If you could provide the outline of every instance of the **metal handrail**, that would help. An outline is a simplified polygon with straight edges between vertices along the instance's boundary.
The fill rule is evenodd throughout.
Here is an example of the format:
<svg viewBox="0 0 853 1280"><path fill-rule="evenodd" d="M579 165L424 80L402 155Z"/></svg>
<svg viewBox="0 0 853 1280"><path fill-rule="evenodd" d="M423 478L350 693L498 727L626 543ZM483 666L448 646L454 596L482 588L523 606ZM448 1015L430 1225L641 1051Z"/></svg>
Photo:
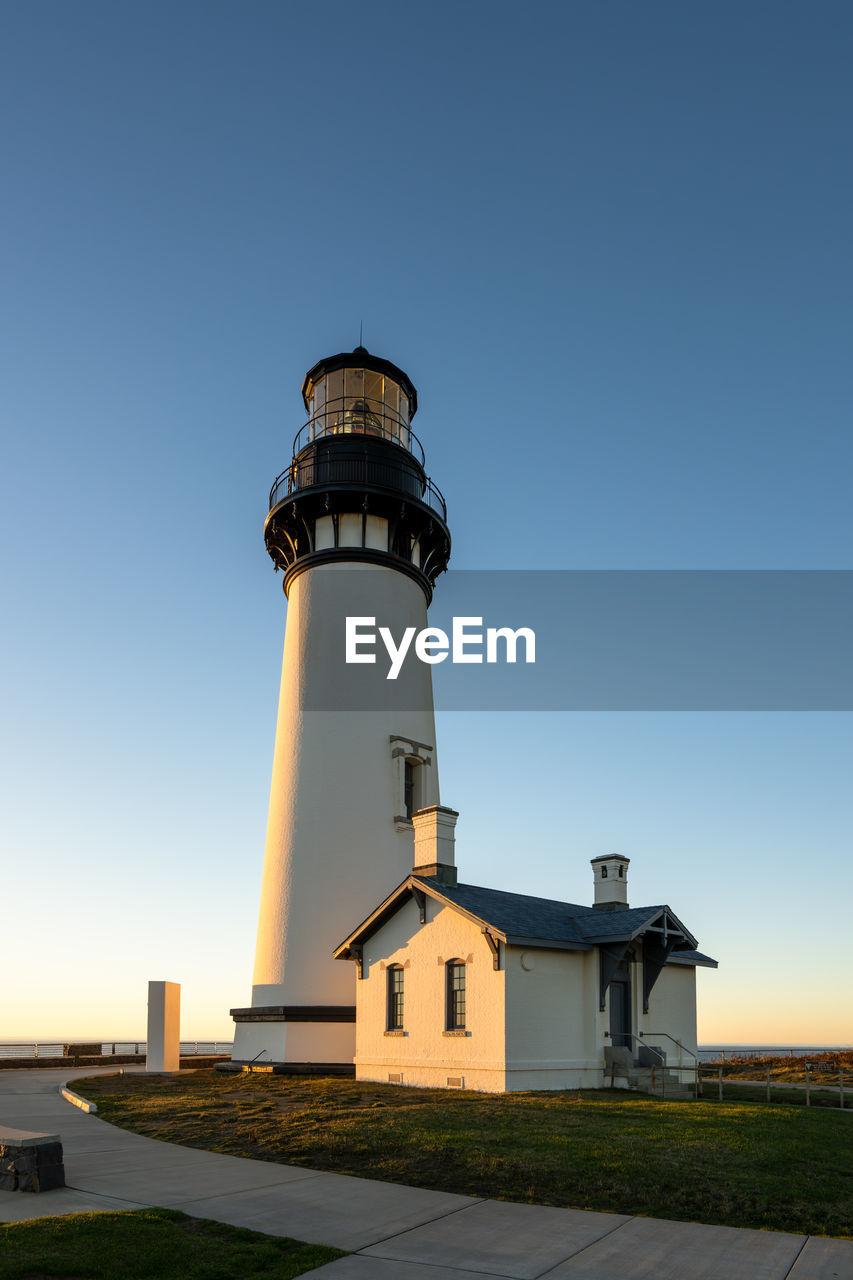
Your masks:
<svg viewBox="0 0 853 1280"><path fill-rule="evenodd" d="M640 1038L647 1036L661 1036L668 1039L680 1049L688 1053L695 1059L697 1066L701 1064L697 1054L682 1044L682 1042L673 1037L668 1033L646 1031L640 1033ZM655 1046L646 1046L653 1049ZM692 1069L688 1067L683 1069Z"/></svg>
<svg viewBox="0 0 853 1280"><path fill-rule="evenodd" d="M643 1043L643 1047L656 1054L660 1058L661 1065L666 1066L666 1057L654 1045L646 1045L641 1041L641 1037L636 1036L631 1033L618 1032L616 1035L623 1039L629 1039L638 1043ZM608 1031L604 1033L606 1037L613 1038L611 1032ZM613 1045L613 1047L622 1047Z"/></svg>
<svg viewBox="0 0 853 1280"><path fill-rule="evenodd" d="M0 1059L47 1059L64 1057L64 1050L67 1042L45 1042L0 1042ZM138 1056L146 1051L146 1041L95 1040L91 1042L101 1045L101 1056ZM181 1056L206 1056L210 1054L217 1055L232 1048L234 1042L210 1041L193 1041L181 1040L180 1045Z"/></svg>

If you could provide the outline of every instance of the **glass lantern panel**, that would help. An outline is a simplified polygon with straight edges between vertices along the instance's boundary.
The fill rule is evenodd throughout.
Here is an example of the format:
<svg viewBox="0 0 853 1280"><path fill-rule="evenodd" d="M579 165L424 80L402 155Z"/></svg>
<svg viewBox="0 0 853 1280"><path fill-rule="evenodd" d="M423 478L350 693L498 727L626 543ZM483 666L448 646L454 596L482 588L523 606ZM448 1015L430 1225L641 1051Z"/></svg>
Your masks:
<svg viewBox="0 0 853 1280"><path fill-rule="evenodd" d="M326 432L336 432L341 427L343 416L343 370L336 370L329 373L325 379L326 387Z"/></svg>
<svg viewBox="0 0 853 1280"><path fill-rule="evenodd" d="M385 417L386 431L392 439L399 440L399 430L398 385L386 377L384 389Z"/></svg>
<svg viewBox="0 0 853 1280"><path fill-rule="evenodd" d="M346 433L364 434L364 368L345 368L344 373L344 412L341 430Z"/></svg>
<svg viewBox="0 0 853 1280"><path fill-rule="evenodd" d="M344 392L345 398L348 402L357 399L363 399L364 395L364 382L365 372L363 368L346 368L344 371L345 382L344 387ZM348 403L345 407L350 408L352 404Z"/></svg>
<svg viewBox="0 0 853 1280"><path fill-rule="evenodd" d="M314 387L311 405L311 415L314 425L310 434L312 439L325 433L325 408L326 382L325 378L320 378Z"/></svg>
<svg viewBox="0 0 853 1280"><path fill-rule="evenodd" d="M383 415L383 374L367 369L364 374L364 392L369 412L381 423Z"/></svg>
<svg viewBox="0 0 853 1280"><path fill-rule="evenodd" d="M409 400L407 395L401 386L399 396L400 443L406 448L411 450L411 443L410 434L408 429L409 417Z"/></svg>

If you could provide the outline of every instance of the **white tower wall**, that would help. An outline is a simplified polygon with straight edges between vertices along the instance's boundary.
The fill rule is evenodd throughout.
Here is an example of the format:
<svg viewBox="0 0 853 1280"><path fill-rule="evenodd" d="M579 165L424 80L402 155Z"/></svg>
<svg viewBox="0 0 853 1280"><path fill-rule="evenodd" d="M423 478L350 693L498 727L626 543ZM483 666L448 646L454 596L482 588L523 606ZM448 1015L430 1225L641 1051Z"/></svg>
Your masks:
<svg viewBox="0 0 853 1280"><path fill-rule="evenodd" d="M349 1062L355 1053L355 1023L335 1021L334 1008L355 1006L356 967L333 960L333 950L350 931L353 919L363 918L412 871L413 827L403 819L402 766L406 756L416 765L417 808L439 804L431 667L416 660L407 661L396 683L384 680L389 663L381 641L376 646L377 665L344 666L344 617L373 617L399 638L407 626L420 630L427 625L426 597L420 584L405 572L378 564L338 563L307 567L290 585L252 997L252 1009L267 1009L264 1020L237 1021L233 1059L287 1062ZM369 710L347 710L347 685L362 681L373 702ZM341 679L339 709L317 709L317 703L335 708L337 679Z"/></svg>

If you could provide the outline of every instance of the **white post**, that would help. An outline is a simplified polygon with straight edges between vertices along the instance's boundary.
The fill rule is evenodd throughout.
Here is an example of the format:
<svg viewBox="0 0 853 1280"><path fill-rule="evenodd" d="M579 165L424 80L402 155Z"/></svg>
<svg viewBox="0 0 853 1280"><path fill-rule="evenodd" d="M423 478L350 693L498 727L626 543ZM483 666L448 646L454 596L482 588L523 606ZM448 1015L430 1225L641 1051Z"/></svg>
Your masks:
<svg viewBox="0 0 853 1280"><path fill-rule="evenodd" d="M148 985L148 1011L146 1057L146 1071L162 1073L178 1072L180 1065L180 984L166 981L150 981Z"/></svg>

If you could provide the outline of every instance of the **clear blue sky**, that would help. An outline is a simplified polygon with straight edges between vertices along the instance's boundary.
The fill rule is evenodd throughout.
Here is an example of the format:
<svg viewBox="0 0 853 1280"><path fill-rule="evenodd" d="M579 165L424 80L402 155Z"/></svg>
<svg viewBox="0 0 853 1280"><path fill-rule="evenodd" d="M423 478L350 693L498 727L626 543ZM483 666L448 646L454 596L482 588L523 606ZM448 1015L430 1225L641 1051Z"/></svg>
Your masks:
<svg viewBox="0 0 853 1280"><path fill-rule="evenodd" d="M184 983L185 1035L229 1035L228 1008L249 998L285 605L261 539L266 494L302 421L301 377L320 356L364 343L407 370L421 393L417 428L448 503L456 568L850 568L853 16L849 3L654 2L341 4L33 1L5 6L0 22L3 201L0 210L3 458L2 799L4 983L0 991L0 1035L142 1034L149 977ZM590 857L615 848L631 857L631 901L668 901L721 966L700 976L700 1039L852 1042L848 966L851 716L842 714L445 714L438 728L443 800L460 810L458 856L464 879L577 900L591 897Z"/></svg>

